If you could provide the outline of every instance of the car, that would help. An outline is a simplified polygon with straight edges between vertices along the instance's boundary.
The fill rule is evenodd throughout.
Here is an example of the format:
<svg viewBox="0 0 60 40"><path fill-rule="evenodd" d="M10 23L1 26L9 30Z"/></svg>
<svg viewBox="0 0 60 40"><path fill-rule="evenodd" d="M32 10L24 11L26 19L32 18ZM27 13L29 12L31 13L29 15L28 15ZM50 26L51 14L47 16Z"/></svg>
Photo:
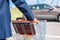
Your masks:
<svg viewBox="0 0 60 40"><path fill-rule="evenodd" d="M47 4L39 4L35 5L29 5L29 7L32 11L35 18L36 17L37 19L41 19L52 20L56 20L60 21L60 9L58 9L53 6L51 6Z"/></svg>

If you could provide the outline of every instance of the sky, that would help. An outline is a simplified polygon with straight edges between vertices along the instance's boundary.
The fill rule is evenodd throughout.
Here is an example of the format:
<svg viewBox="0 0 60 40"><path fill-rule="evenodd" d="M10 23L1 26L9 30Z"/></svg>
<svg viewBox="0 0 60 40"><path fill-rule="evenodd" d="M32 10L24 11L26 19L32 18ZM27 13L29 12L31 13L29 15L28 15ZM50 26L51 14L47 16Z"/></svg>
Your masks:
<svg viewBox="0 0 60 40"><path fill-rule="evenodd" d="M49 3L48 4L52 5L56 6L54 5L59 5L60 7L60 0L24 0L26 1L28 5L37 4L45 3L45 4ZM11 0L10 1L10 7L16 8L15 7L15 6L12 2Z"/></svg>

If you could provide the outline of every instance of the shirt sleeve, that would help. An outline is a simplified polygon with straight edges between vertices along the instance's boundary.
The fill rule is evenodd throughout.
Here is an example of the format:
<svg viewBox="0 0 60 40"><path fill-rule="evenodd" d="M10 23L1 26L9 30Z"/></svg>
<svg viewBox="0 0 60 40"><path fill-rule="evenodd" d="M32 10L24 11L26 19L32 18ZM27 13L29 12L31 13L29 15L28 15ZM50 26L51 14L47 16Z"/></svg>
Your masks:
<svg viewBox="0 0 60 40"><path fill-rule="evenodd" d="M32 21L34 20L34 17L32 12L29 8L26 2L24 1L26 0L12 0L12 1L23 14L24 14L27 19L27 20Z"/></svg>

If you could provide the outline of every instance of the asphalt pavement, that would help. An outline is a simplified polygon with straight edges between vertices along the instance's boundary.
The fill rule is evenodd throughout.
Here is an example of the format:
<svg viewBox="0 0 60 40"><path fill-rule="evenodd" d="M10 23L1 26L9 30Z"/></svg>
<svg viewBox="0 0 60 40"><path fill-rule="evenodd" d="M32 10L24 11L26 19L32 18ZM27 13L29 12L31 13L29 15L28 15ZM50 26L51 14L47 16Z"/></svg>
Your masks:
<svg viewBox="0 0 60 40"><path fill-rule="evenodd" d="M52 22L54 21L50 22L52 21L48 22L47 21L46 29L47 33L46 31L46 40L60 40L60 22L56 22L58 21L54 22L56 21Z"/></svg>

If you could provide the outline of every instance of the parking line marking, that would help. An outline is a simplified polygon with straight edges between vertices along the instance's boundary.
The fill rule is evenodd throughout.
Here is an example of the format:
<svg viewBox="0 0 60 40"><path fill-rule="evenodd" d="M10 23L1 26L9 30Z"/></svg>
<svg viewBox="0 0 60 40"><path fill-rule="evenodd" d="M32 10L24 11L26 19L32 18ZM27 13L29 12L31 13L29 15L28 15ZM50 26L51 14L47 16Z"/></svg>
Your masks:
<svg viewBox="0 0 60 40"><path fill-rule="evenodd" d="M46 37L58 38L60 38L60 36L56 36L50 35L46 35Z"/></svg>

